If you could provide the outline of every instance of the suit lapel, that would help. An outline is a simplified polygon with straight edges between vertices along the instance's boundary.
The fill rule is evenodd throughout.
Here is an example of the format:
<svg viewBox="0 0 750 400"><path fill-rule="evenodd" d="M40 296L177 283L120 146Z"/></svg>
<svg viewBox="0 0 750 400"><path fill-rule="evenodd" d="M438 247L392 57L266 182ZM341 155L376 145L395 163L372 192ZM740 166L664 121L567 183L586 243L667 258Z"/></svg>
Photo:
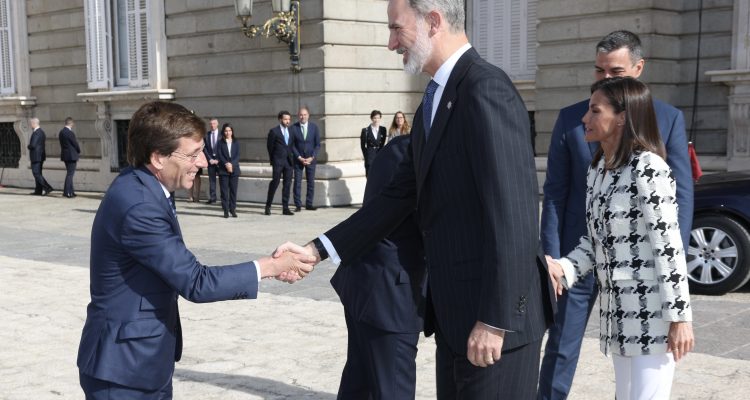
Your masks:
<svg viewBox="0 0 750 400"><path fill-rule="evenodd" d="M416 141L421 149L417 171L417 187L421 188L427 175L432 159L433 159L442 137L445 133L445 129L452 113L456 109L458 84L459 84L470 67L479 56L475 49L471 48L462 55L457 62L452 71L444 89L430 129L429 137L425 142L424 137L425 127L422 126L422 113L430 111L423 110L420 104L419 120L415 114L416 125L420 125L419 134L420 140Z"/></svg>

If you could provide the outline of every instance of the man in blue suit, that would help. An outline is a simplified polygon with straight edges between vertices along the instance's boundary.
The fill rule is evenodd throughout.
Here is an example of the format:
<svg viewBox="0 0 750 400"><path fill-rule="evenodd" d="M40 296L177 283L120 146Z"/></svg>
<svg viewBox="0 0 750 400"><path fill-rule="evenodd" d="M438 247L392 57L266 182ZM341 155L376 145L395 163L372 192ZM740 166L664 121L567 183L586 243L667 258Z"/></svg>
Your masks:
<svg viewBox="0 0 750 400"><path fill-rule="evenodd" d="M287 111L281 111L278 115L279 125L270 129L267 138L267 147L270 163L272 166L272 179L269 184L266 204L264 214L271 215L271 205L276 191L283 176L282 197L282 213L285 215L295 215L289 208L289 198L293 169L293 139L290 132L291 114Z"/></svg>
<svg viewBox="0 0 750 400"><path fill-rule="evenodd" d="M222 138L222 134L219 131L219 122L217 118L210 118L210 124L211 130L206 132L205 139L204 153L206 157L208 165L207 166L209 186L209 199L206 203L211 204L216 202L216 183L219 172L219 166L218 151L219 143Z"/></svg>
<svg viewBox="0 0 750 400"><path fill-rule="evenodd" d="M307 188L305 206L306 210L316 210L313 204L314 194L314 183L317 154L320 148L320 134L317 125L309 121L309 109L305 106L300 107L298 115L299 119L291 128L293 146L292 147L293 154L295 159L294 164L294 187L293 191L294 201L296 207L295 211L301 211L301 185L303 172L305 176Z"/></svg>
<svg viewBox="0 0 750 400"><path fill-rule="evenodd" d="M72 129L74 126L74 120L70 117L65 118L65 127L59 132L58 137L60 143L61 159L65 164L66 168L66 176L64 184L63 197L70 198L76 197L75 191L73 185L73 177L75 173L78 159L79 161L80 148Z"/></svg>
<svg viewBox="0 0 750 400"><path fill-rule="evenodd" d="M193 302L210 302L223 300L257 298L259 279L295 269L302 275L311 269L289 254L277 261L269 257L234 265L211 267L201 264L185 246L170 194L178 189L190 189L198 169L207 165L203 147L204 122L179 104L153 101L142 106L132 117L128 134L128 160L131 165L114 180L99 206L92 228L90 267L90 301L80 343L77 362L81 386L87 399L171 399L174 362L181 358L182 336L177 300L179 295Z"/></svg>
<svg viewBox="0 0 750 400"><path fill-rule="evenodd" d="M423 244L416 217L413 213L405 219L399 226L369 252L357 260L342 264L337 270L331 281L344 307L348 333L347 361L343 370L338 395L338 399L409 399L415 397L417 343L422 329L425 303L426 277ZM364 196L364 204L368 203L389 183L402 159L409 150L410 135L395 137L378 154L371 165Z"/></svg>
<svg viewBox="0 0 750 400"><path fill-rule="evenodd" d="M584 141L584 126L581 120L588 109L589 99L561 109L553 131L548 156L547 174L544 189L541 235L542 245L546 253L554 258L560 258L573 250L586 231L585 203L587 170L599 143L588 143ZM555 323L550 329L540 372L538 399L564 399L568 396L575 371L588 318L597 295L594 276L590 273L558 298L558 310ZM683 243L687 247L692 221L693 199L693 185L682 112L670 105L654 99L654 107L660 132L667 151L667 161L672 170L677 186L677 201L679 208L679 222ZM615 31L604 37L596 46L595 80L617 76L629 76L638 78L643 71L645 61L642 56L641 42L636 34L626 31Z"/></svg>

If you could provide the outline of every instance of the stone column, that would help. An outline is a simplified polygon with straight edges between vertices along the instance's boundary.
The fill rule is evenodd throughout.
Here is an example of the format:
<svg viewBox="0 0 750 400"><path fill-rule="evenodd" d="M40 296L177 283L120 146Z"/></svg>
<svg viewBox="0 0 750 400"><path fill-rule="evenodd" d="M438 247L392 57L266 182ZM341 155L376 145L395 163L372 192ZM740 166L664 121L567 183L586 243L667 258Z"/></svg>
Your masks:
<svg viewBox="0 0 750 400"><path fill-rule="evenodd" d="M735 0L733 15L731 69L727 70L706 72L712 82L720 82L730 86L729 105L729 129L727 139L727 170L750 169L750 110L750 49L748 45L750 38L750 0Z"/></svg>

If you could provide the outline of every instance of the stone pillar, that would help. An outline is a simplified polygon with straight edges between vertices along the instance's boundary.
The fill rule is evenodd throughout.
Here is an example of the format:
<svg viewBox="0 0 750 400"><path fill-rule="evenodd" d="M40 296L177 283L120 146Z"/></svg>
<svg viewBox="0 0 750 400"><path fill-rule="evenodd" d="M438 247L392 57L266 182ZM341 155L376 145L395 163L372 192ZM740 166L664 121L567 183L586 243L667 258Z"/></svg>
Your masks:
<svg viewBox="0 0 750 400"><path fill-rule="evenodd" d="M720 82L730 86L729 105L729 129L727 139L727 170L733 170L750 169L750 107L750 49L748 45L750 38L750 0L735 0L733 12L731 70L711 71L706 72L712 82Z"/></svg>

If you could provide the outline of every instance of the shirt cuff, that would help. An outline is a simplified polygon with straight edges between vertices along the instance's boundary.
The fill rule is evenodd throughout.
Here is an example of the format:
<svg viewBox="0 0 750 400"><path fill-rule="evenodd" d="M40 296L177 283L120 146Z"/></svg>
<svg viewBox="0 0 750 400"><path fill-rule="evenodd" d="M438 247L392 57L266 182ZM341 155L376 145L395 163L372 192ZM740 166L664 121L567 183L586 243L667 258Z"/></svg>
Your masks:
<svg viewBox="0 0 750 400"><path fill-rule="evenodd" d="M260 282L262 278L261 276L261 272L259 263L258 262L254 260L255 261L252 261L254 265L256 270L256 274L258 282Z"/></svg>
<svg viewBox="0 0 750 400"><path fill-rule="evenodd" d="M576 280L575 268L571 261L564 257L556 260L562 268L564 272L564 278L562 283L565 289L569 289L572 284L574 284Z"/></svg>
<svg viewBox="0 0 750 400"><path fill-rule="evenodd" d="M328 253L331 262L337 266L342 262L332 243L324 234L318 237L321 242L325 248Z"/></svg>
<svg viewBox="0 0 750 400"><path fill-rule="evenodd" d="M493 326L480 321L481 323L487 327L499 332L514 332L509 330L498 328Z"/></svg>

